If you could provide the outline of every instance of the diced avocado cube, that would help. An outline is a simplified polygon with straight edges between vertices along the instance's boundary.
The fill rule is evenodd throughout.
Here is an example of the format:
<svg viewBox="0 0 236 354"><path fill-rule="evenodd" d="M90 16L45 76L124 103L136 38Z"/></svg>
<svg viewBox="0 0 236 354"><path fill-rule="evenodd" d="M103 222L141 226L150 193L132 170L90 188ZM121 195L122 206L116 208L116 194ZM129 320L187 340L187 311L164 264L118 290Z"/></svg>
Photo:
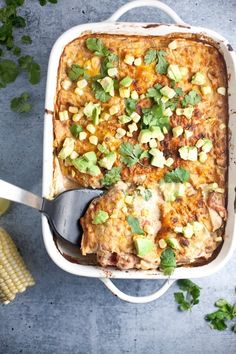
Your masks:
<svg viewBox="0 0 236 354"><path fill-rule="evenodd" d="M101 174L101 171L99 167L95 165L88 165L87 168L87 172L88 174L93 176L97 176Z"/></svg>
<svg viewBox="0 0 236 354"><path fill-rule="evenodd" d="M203 139L204 143L202 147L202 151L206 153L210 152L213 146L212 141L210 139L204 138Z"/></svg>
<svg viewBox="0 0 236 354"><path fill-rule="evenodd" d="M152 132L148 129L144 129L140 131L138 139L139 143L144 144L144 143L148 143L152 138Z"/></svg>
<svg viewBox="0 0 236 354"><path fill-rule="evenodd" d="M204 85L206 80L205 79L205 75L203 73L199 72L197 72L192 78L191 83L197 85Z"/></svg>
<svg viewBox="0 0 236 354"><path fill-rule="evenodd" d="M171 202L175 201L176 197L175 188L175 183L167 183L163 182L161 183L160 184L160 188L163 194L165 202Z"/></svg>
<svg viewBox="0 0 236 354"><path fill-rule="evenodd" d="M101 224L105 222L109 219L109 217L108 213L102 210L98 210L95 214L93 219L92 224L99 225L97 224Z"/></svg>
<svg viewBox="0 0 236 354"><path fill-rule="evenodd" d="M151 133L151 137L154 139L158 139L156 140L160 141L164 140L164 135L161 130L160 127L156 126L152 126L150 129Z"/></svg>
<svg viewBox="0 0 236 354"><path fill-rule="evenodd" d="M194 232L193 226L189 223L187 223L187 225L183 227L183 233L184 237L189 238L191 238L193 236Z"/></svg>
<svg viewBox="0 0 236 354"><path fill-rule="evenodd" d="M109 153L104 157L98 161L99 166L104 168L108 170L111 170L113 165L116 160L117 156L115 152L111 152Z"/></svg>
<svg viewBox="0 0 236 354"><path fill-rule="evenodd" d="M176 93L173 89L168 86L164 86L160 91L162 95L169 98L169 99L173 98L176 94Z"/></svg>
<svg viewBox="0 0 236 354"><path fill-rule="evenodd" d="M186 108L184 108L183 114L186 118L191 119L194 109L194 107L190 106Z"/></svg>
<svg viewBox="0 0 236 354"><path fill-rule="evenodd" d="M120 123L123 124L125 124L133 120L132 119L130 116L124 115L120 115L122 116L118 116L120 117L118 118Z"/></svg>
<svg viewBox="0 0 236 354"><path fill-rule="evenodd" d="M65 159L69 156L70 156L74 149L74 146L75 142L73 138L66 138L63 144L63 146L61 150L58 155L59 158L61 159Z"/></svg>
<svg viewBox="0 0 236 354"><path fill-rule="evenodd" d="M178 197L183 197L185 194L185 185L182 183L175 183L175 196Z"/></svg>
<svg viewBox="0 0 236 354"><path fill-rule="evenodd" d="M172 129L173 137L178 137L183 134L183 130L182 126L179 126L175 127Z"/></svg>
<svg viewBox="0 0 236 354"><path fill-rule="evenodd" d="M132 84L133 80L133 79L128 76L127 76L120 81L120 85L124 87L128 87Z"/></svg>
<svg viewBox="0 0 236 354"><path fill-rule="evenodd" d="M139 237L134 239L134 243L136 250L138 258L139 257L143 257L149 253L154 250L154 245L152 240L147 238L141 237Z"/></svg>
<svg viewBox="0 0 236 354"><path fill-rule="evenodd" d="M199 154L199 160L201 163L205 163L207 160L207 153L206 153L203 151L202 150Z"/></svg>
<svg viewBox="0 0 236 354"><path fill-rule="evenodd" d="M85 161L89 162L91 164L96 164L97 160L97 157L95 152L93 151L91 151L86 153L82 156L87 160Z"/></svg>
<svg viewBox="0 0 236 354"><path fill-rule="evenodd" d="M114 96L114 82L112 78L108 76L107 76L102 79L98 80L98 81L101 85L105 92L110 94L110 96Z"/></svg>
<svg viewBox="0 0 236 354"><path fill-rule="evenodd" d="M202 233L203 229L204 229L204 225L201 223L196 221L192 223L194 234L197 235L200 233Z"/></svg>
<svg viewBox="0 0 236 354"><path fill-rule="evenodd" d="M184 146L180 148L179 147L179 151L178 149L181 158L184 160L197 161L197 154L198 156L197 148L194 146Z"/></svg>
<svg viewBox="0 0 236 354"><path fill-rule="evenodd" d="M165 158L162 151L161 151L158 149L154 148L150 150L149 153L153 156L151 160L151 165L156 167L163 168L165 163Z"/></svg>
<svg viewBox="0 0 236 354"><path fill-rule="evenodd" d="M177 239L173 237L168 237L170 238L166 239L167 244L172 248L175 249L180 249L180 247L179 243Z"/></svg>
<svg viewBox="0 0 236 354"><path fill-rule="evenodd" d="M179 82L182 78L182 76L179 66L175 64L171 64L168 66L167 75L170 79L176 81L174 82Z"/></svg>
<svg viewBox="0 0 236 354"><path fill-rule="evenodd" d="M82 173L86 173L88 165L88 161L83 157L79 157L73 160L72 161L73 166Z"/></svg>
<svg viewBox="0 0 236 354"><path fill-rule="evenodd" d="M91 102L89 102L89 103L85 105L85 107L83 111L86 116L92 119L94 124L97 125L99 122L99 117L101 112L101 108L100 104L95 104Z"/></svg>

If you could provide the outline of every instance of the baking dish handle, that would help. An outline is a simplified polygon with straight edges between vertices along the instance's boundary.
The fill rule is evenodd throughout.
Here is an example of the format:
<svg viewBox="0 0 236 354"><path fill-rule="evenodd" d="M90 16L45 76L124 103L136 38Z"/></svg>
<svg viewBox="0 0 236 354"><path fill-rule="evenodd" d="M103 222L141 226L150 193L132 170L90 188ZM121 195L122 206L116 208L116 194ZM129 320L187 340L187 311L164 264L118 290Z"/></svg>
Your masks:
<svg viewBox="0 0 236 354"><path fill-rule="evenodd" d="M122 15L131 10L135 8L142 7L154 7L160 9L173 19L176 24L181 25L186 25L186 23L177 15L175 11L171 9L168 5L165 4L160 1L154 0L135 0L137 1L132 1L122 6L110 17L105 21L108 22L116 22Z"/></svg>
<svg viewBox="0 0 236 354"><path fill-rule="evenodd" d="M123 292L116 287L112 281L108 278L100 278L100 279L104 284L111 292L122 300L132 303L147 303L155 300L159 298L163 295L165 294L165 293L175 281L175 279L167 279L161 287L155 292L149 295L137 297L135 296L128 295Z"/></svg>

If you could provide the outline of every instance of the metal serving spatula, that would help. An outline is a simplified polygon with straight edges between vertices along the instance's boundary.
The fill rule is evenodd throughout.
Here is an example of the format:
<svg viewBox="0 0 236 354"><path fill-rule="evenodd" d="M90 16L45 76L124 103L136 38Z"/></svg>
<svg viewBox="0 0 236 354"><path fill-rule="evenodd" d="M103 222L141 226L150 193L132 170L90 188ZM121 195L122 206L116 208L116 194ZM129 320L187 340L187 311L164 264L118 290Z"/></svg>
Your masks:
<svg viewBox="0 0 236 354"><path fill-rule="evenodd" d="M0 197L16 202L21 203L38 210L46 216L52 230L56 235L73 244L80 244L82 235L82 228L79 222L80 217L84 214L90 202L95 198L101 195L105 191L97 189L74 189L62 192L54 200L49 200L38 196L2 180L0 180Z"/></svg>

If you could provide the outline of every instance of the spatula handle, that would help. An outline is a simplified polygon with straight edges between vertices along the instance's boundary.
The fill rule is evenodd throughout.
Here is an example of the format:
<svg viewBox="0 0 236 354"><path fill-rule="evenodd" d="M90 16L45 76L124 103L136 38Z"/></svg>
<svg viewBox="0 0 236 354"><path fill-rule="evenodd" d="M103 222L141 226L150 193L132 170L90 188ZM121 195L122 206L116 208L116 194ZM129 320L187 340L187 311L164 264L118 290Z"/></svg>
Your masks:
<svg viewBox="0 0 236 354"><path fill-rule="evenodd" d="M4 181L0 179L0 197L12 201L27 205L28 206L36 209L41 210L43 199L23 189Z"/></svg>

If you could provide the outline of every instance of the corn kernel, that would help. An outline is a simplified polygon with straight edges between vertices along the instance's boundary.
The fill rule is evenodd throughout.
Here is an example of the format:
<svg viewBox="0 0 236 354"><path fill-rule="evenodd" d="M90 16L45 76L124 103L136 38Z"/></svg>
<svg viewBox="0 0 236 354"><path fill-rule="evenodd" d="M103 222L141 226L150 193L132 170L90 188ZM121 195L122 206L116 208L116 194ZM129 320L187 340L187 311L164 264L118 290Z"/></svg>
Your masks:
<svg viewBox="0 0 236 354"><path fill-rule="evenodd" d="M201 90L204 95L207 95L211 93L212 91L211 87L209 86L204 86L200 88L202 89Z"/></svg>
<svg viewBox="0 0 236 354"><path fill-rule="evenodd" d="M109 111L110 115L114 115L118 113L120 109L120 106L118 105L114 105L110 107Z"/></svg>
<svg viewBox="0 0 236 354"><path fill-rule="evenodd" d="M139 96L136 90L133 90L131 93L131 98L135 100L136 100L140 97Z"/></svg>
<svg viewBox="0 0 236 354"><path fill-rule="evenodd" d="M80 96L82 96L84 92L83 91L83 90L77 87L74 91L74 93Z"/></svg>
<svg viewBox="0 0 236 354"><path fill-rule="evenodd" d="M157 143L155 139L151 139L149 142L149 147L152 148L156 148L157 147Z"/></svg>
<svg viewBox="0 0 236 354"><path fill-rule="evenodd" d="M145 94L141 94L140 97L140 99L145 99L146 97L146 95Z"/></svg>
<svg viewBox="0 0 236 354"><path fill-rule="evenodd" d="M127 195L125 198L125 203L129 205L132 205L133 201L133 196L131 196Z"/></svg>
<svg viewBox="0 0 236 354"><path fill-rule="evenodd" d="M226 93L226 88L224 87L218 87L217 92L217 93L221 95L225 95Z"/></svg>
<svg viewBox="0 0 236 354"><path fill-rule="evenodd" d="M119 139L126 135L126 130L122 128L118 128L116 131L116 133L115 138L118 139Z"/></svg>
<svg viewBox="0 0 236 354"><path fill-rule="evenodd" d="M128 127L130 133L132 133L138 130L137 124L135 123L131 123L133 124L129 124Z"/></svg>
<svg viewBox="0 0 236 354"><path fill-rule="evenodd" d="M98 143L98 137L94 135L93 135L89 137L89 142L94 145L97 145Z"/></svg>
<svg viewBox="0 0 236 354"><path fill-rule="evenodd" d="M188 75L188 68L184 67L180 67L180 70L181 74L183 77Z"/></svg>
<svg viewBox="0 0 236 354"><path fill-rule="evenodd" d="M132 114L130 116L132 119L134 123L138 123L141 118L141 117L138 113L134 112L132 112Z"/></svg>
<svg viewBox="0 0 236 354"><path fill-rule="evenodd" d="M96 69L100 68L100 58L97 56L95 56L91 58L91 66L95 69Z"/></svg>
<svg viewBox="0 0 236 354"><path fill-rule="evenodd" d="M130 88L121 87L120 89L119 87L119 93L121 98L129 98L130 96Z"/></svg>
<svg viewBox="0 0 236 354"><path fill-rule="evenodd" d="M168 167L169 167L174 163L174 159L170 157L168 158L167 158L164 164Z"/></svg>
<svg viewBox="0 0 236 354"><path fill-rule="evenodd" d="M221 123L219 127L221 130L225 129L226 127L227 126L223 123Z"/></svg>
<svg viewBox="0 0 236 354"><path fill-rule="evenodd" d="M68 111L66 109L65 111L59 112L59 117L60 121L65 121L69 119Z"/></svg>
<svg viewBox="0 0 236 354"><path fill-rule="evenodd" d="M101 115L101 119L106 121L109 120L110 116L111 115L106 112L103 112Z"/></svg>
<svg viewBox="0 0 236 354"><path fill-rule="evenodd" d="M166 116L169 117L173 115L173 113L170 108L169 106L167 109L165 109L163 113L165 117Z"/></svg>
<svg viewBox="0 0 236 354"><path fill-rule="evenodd" d="M84 113L83 114L83 109L81 109L77 112L79 113L77 113L72 116L72 120L75 122L77 122L83 117Z"/></svg>
<svg viewBox="0 0 236 354"><path fill-rule="evenodd" d="M68 110L69 110L69 112L74 114L78 113L78 107L70 106Z"/></svg>
<svg viewBox="0 0 236 354"><path fill-rule="evenodd" d="M73 151L70 156L70 157L72 160L77 158L79 156L77 152L75 151Z"/></svg>
<svg viewBox="0 0 236 354"><path fill-rule="evenodd" d="M143 228L143 229L146 233L151 234L153 233L153 227L151 225L147 225L147 223Z"/></svg>
<svg viewBox="0 0 236 354"><path fill-rule="evenodd" d="M95 126L92 124L88 124L86 128L91 134L94 134L96 130Z"/></svg>
<svg viewBox="0 0 236 354"><path fill-rule="evenodd" d="M118 69L116 68L109 68L108 71L108 75L113 78L114 76L115 78L118 74Z"/></svg>
<svg viewBox="0 0 236 354"><path fill-rule="evenodd" d="M206 162L207 158L207 154L206 153L202 151L202 152L199 153L199 161L202 163Z"/></svg>
<svg viewBox="0 0 236 354"><path fill-rule="evenodd" d="M163 249L167 247L167 244L165 240L164 239L160 239L159 242L159 246L162 250Z"/></svg>
<svg viewBox="0 0 236 354"><path fill-rule="evenodd" d="M85 132L80 132L79 135L79 140L82 141L86 139L87 135L87 133Z"/></svg>
<svg viewBox="0 0 236 354"><path fill-rule="evenodd" d="M138 59L137 57L134 61L134 65L136 66L140 66L142 63L142 59L140 56Z"/></svg>
<svg viewBox="0 0 236 354"><path fill-rule="evenodd" d="M166 127L162 127L164 128L162 129L164 134L168 134L168 131Z"/></svg>
<svg viewBox="0 0 236 354"><path fill-rule="evenodd" d="M69 90L70 86L71 88L72 82L70 80L66 79L62 81L61 84L62 88L65 90Z"/></svg>
<svg viewBox="0 0 236 354"><path fill-rule="evenodd" d="M126 55L124 59L124 62L129 65L132 65L135 59L134 56L127 54Z"/></svg>
<svg viewBox="0 0 236 354"><path fill-rule="evenodd" d="M144 216L148 216L149 214L149 210L145 208L141 210L141 215Z"/></svg>
<svg viewBox="0 0 236 354"><path fill-rule="evenodd" d="M80 89L82 89L86 87L88 83L86 79L82 79L78 81L77 82L77 87Z"/></svg>
<svg viewBox="0 0 236 354"><path fill-rule="evenodd" d="M122 209L123 213L126 214L127 214L128 210L126 206L125 205Z"/></svg>
<svg viewBox="0 0 236 354"><path fill-rule="evenodd" d="M178 49L177 48L177 42L178 41L174 40L168 44L168 48L172 50Z"/></svg>

